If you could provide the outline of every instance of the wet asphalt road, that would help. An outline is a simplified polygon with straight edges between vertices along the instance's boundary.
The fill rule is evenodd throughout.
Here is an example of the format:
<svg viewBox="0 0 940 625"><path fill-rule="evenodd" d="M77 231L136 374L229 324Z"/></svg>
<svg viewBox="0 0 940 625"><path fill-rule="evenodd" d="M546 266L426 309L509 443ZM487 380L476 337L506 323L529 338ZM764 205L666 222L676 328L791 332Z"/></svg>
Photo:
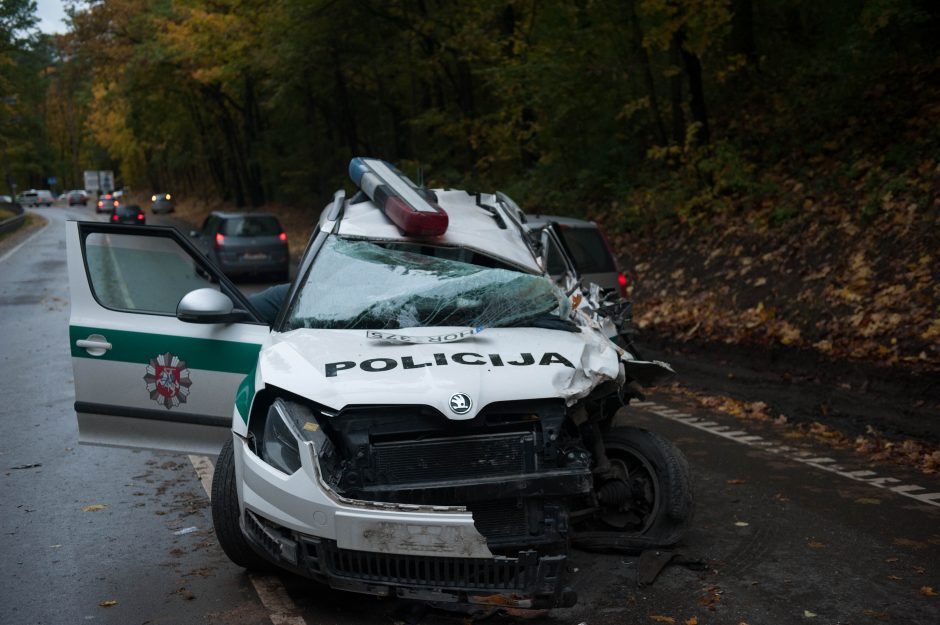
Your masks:
<svg viewBox="0 0 940 625"><path fill-rule="evenodd" d="M68 342L68 293L64 252L64 218L95 218L92 209L38 209L51 223L15 252L0 251L0 422L4 426L0 444L0 552L5 566L0 591L0 625L80 623L261 624L462 623L461 616L332 591L286 575L252 579L227 561L214 541L205 490L188 456L78 446ZM669 436L688 455L696 480L697 520L676 558L689 564L668 565L651 586L637 587L638 558L632 555L574 553L572 567L580 604L534 620L541 623L713 623L717 624L940 623L940 565L940 493L940 481L934 476L912 475L894 467L869 467L861 458L794 440L768 426L753 431L729 417L695 411L653 398L655 404L634 409L621 417ZM524 622L514 617L495 615L488 622Z"/></svg>

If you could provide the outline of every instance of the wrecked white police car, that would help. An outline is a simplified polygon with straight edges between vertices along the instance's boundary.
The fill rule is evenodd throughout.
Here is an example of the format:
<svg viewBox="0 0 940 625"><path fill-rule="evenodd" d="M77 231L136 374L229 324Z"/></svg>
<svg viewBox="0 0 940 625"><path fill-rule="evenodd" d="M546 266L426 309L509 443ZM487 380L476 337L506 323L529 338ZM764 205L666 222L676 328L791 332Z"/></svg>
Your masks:
<svg viewBox="0 0 940 625"><path fill-rule="evenodd" d="M602 310L585 307L580 292L570 298L542 272L550 239L532 240L525 234L524 214L505 196L419 188L382 160L354 159L349 170L360 191L348 201L340 191L322 214L278 318L269 326L240 292L175 229L69 221L67 237L71 299L70 337L80 435L82 442L218 454L212 489L212 512L219 543L231 560L249 569L275 565L344 590L438 602L542 608L571 605L577 600L565 572L569 544L595 549L639 549L676 543L691 521L692 496L687 462L670 442L645 430L611 424L614 413L638 393L638 383L665 370L619 347L599 330Z"/></svg>

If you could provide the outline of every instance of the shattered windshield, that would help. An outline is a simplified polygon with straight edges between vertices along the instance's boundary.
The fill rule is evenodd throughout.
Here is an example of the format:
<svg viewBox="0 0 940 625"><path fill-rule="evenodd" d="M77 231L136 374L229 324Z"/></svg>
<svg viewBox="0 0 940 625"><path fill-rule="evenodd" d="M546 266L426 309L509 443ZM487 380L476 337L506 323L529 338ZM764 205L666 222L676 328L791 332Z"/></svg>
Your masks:
<svg viewBox="0 0 940 625"><path fill-rule="evenodd" d="M569 311L567 297L545 277L502 268L489 267L456 260L465 256L465 250L427 246L412 246L417 251L411 251L398 244L391 244L387 247L372 242L329 237L318 254L299 296L290 311L289 328L386 329L444 326L495 327L536 325L566 319Z"/></svg>

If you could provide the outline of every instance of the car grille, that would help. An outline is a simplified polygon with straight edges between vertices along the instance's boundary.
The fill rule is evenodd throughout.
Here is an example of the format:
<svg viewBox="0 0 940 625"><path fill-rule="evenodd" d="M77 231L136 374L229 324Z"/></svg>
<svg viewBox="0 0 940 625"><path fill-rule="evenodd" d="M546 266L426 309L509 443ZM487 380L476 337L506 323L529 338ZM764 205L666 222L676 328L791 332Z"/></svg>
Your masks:
<svg viewBox="0 0 940 625"><path fill-rule="evenodd" d="M373 466L385 484L402 484L510 475L527 472L535 470L535 435L529 432L448 438L424 441L412 441L388 443L378 443L373 446Z"/></svg>
<svg viewBox="0 0 940 625"><path fill-rule="evenodd" d="M305 541L309 556L317 560L330 576L372 583L469 591L528 592L552 592L557 585L564 571L566 556L547 556L540 558L535 551L520 552L519 557L473 558L431 557L366 552L341 549L332 540Z"/></svg>

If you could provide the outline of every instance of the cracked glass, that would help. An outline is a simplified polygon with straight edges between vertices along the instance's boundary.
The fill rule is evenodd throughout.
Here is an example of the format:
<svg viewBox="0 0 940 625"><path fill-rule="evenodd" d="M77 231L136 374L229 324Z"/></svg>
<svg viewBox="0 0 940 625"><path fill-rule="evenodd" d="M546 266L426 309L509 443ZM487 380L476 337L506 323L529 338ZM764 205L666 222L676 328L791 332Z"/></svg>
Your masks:
<svg viewBox="0 0 940 625"><path fill-rule="evenodd" d="M441 326L482 327L537 327L564 322L569 313L568 299L548 278L497 266L492 259L463 249L396 243L383 244L330 237L317 257L289 317L289 328L371 329L375 330Z"/></svg>

